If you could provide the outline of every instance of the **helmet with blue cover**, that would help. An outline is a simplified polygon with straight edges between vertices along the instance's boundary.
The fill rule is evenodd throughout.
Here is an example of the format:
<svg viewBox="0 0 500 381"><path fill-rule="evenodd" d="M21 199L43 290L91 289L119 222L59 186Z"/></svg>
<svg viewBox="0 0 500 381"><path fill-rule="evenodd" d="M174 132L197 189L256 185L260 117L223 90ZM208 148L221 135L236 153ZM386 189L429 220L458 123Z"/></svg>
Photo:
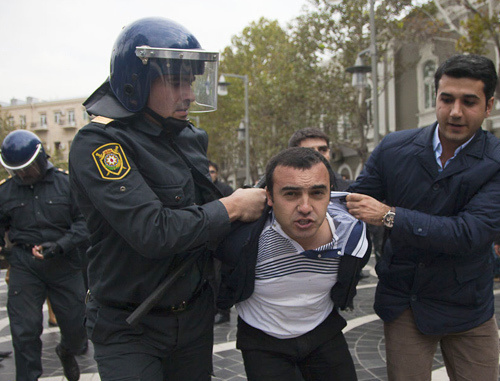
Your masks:
<svg viewBox="0 0 500 381"><path fill-rule="evenodd" d="M90 113L115 118L126 117L150 108L148 103L154 84L160 82L166 90L164 91L165 103L176 97L173 89L180 89L191 94L183 95L187 100L189 112L201 112L214 111L217 106L217 76L219 53L203 51L196 37L180 24L168 19L157 17L139 19L123 29L115 42L111 58L109 79L84 103ZM110 104L109 94L113 97L114 104ZM163 113L154 110L158 115ZM102 101L108 101L104 106Z"/></svg>
<svg viewBox="0 0 500 381"><path fill-rule="evenodd" d="M32 132L25 130L17 130L9 133L4 140L1 147L0 157L0 161L3 166L12 177L18 179L22 184L31 185L41 180L45 175L48 165L47 159L48 157L45 152L41 140Z"/></svg>

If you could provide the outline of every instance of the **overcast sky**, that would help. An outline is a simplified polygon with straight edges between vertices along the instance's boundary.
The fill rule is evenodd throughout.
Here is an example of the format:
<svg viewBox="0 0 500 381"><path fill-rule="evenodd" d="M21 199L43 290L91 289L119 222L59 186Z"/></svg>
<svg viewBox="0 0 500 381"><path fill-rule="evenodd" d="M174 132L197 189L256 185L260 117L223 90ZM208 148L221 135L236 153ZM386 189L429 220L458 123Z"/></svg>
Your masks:
<svg viewBox="0 0 500 381"><path fill-rule="evenodd" d="M238 34L253 21L257 21L261 17L279 21L282 27L302 13L302 8L307 5L307 0L102 0L3 0L0 9L0 102L10 102L11 97L23 100L28 96L46 100L54 100L89 96L109 75L109 62L112 46L122 27L142 17L159 16L169 18L183 25L195 35L205 50L221 51L230 44L232 36Z"/></svg>

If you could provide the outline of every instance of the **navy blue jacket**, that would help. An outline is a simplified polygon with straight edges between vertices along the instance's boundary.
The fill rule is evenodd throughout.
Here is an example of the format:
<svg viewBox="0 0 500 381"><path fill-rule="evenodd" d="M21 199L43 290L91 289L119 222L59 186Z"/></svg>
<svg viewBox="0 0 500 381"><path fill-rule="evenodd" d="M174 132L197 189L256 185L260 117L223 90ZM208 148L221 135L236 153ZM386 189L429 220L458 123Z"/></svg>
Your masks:
<svg viewBox="0 0 500 381"><path fill-rule="evenodd" d="M375 300L375 311L385 321L392 321L406 309L411 307L418 329L425 334L443 334L463 331L476 327L491 318L494 312L492 269L489 261L491 254L491 243L500 228L500 142L491 134L480 129L468 145L439 174L432 143L436 123L425 128L395 132L388 135L373 152L359 177L349 190L355 192L367 194L396 208L395 223L384 246L384 252L376 268L379 279Z"/></svg>

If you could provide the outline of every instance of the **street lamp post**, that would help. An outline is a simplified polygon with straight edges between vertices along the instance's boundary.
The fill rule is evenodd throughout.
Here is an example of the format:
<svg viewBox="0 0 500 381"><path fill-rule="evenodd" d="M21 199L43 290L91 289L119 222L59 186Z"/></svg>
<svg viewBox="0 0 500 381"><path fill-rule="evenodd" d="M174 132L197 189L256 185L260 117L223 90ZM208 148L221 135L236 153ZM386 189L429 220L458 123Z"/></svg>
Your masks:
<svg viewBox="0 0 500 381"><path fill-rule="evenodd" d="M380 139L379 134L379 118L378 95L378 84L377 63L378 59L377 55L375 22L374 11L374 0L370 0L370 48L362 51L358 54L355 65L355 66L345 69L353 74L353 85L360 88L366 86L366 79L365 77L366 73L371 72L372 88L371 87L372 97L372 121L374 133L373 138L374 146L378 145ZM371 58L371 67L364 65L361 56L368 53L369 51Z"/></svg>
<svg viewBox="0 0 500 381"><path fill-rule="evenodd" d="M219 79L219 87L218 94L222 96L227 95L227 87L229 83L225 81L225 77L232 77L242 79L244 83L244 91L245 113L244 119L245 131L245 185L251 185L252 181L250 171L250 156L249 133L249 112L248 89L248 75L242 75L222 73Z"/></svg>
<svg viewBox="0 0 500 381"><path fill-rule="evenodd" d="M370 40L371 42L370 46L372 74L372 96L373 116L374 138L374 146L378 145L379 141L379 120L378 115L379 111L378 106L378 84L377 63L378 59L377 55L376 38L376 32L374 10L374 0L370 0L370 28L371 36Z"/></svg>

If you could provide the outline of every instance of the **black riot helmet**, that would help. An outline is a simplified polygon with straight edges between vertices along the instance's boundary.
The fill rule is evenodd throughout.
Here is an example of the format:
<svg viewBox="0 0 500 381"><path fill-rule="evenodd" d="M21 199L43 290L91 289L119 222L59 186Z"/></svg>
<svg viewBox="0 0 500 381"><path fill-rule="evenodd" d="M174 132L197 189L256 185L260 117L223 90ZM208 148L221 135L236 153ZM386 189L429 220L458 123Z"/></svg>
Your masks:
<svg viewBox="0 0 500 381"><path fill-rule="evenodd" d="M0 157L0 162L11 176L18 179L22 184L31 185L39 181L44 178L48 166L47 161L48 157L45 152L41 140L33 133L26 130L17 130L8 134L2 143Z"/></svg>
<svg viewBox="0 0 500 381"><path fill-rule="evenodd" d="M138 20L123 29L114 45L111 58L109 84L114 95L126 110L133 113L143 110L147 103L152 83L160 77L164 77L166 81L173 81L177 86L181 82L187 83L192 90L195 99L190 106L190 112L212 111L216 109L217 93L217 85L218 53L203 51L197 39L184 27L168 19L153 17Z"/></svg>

